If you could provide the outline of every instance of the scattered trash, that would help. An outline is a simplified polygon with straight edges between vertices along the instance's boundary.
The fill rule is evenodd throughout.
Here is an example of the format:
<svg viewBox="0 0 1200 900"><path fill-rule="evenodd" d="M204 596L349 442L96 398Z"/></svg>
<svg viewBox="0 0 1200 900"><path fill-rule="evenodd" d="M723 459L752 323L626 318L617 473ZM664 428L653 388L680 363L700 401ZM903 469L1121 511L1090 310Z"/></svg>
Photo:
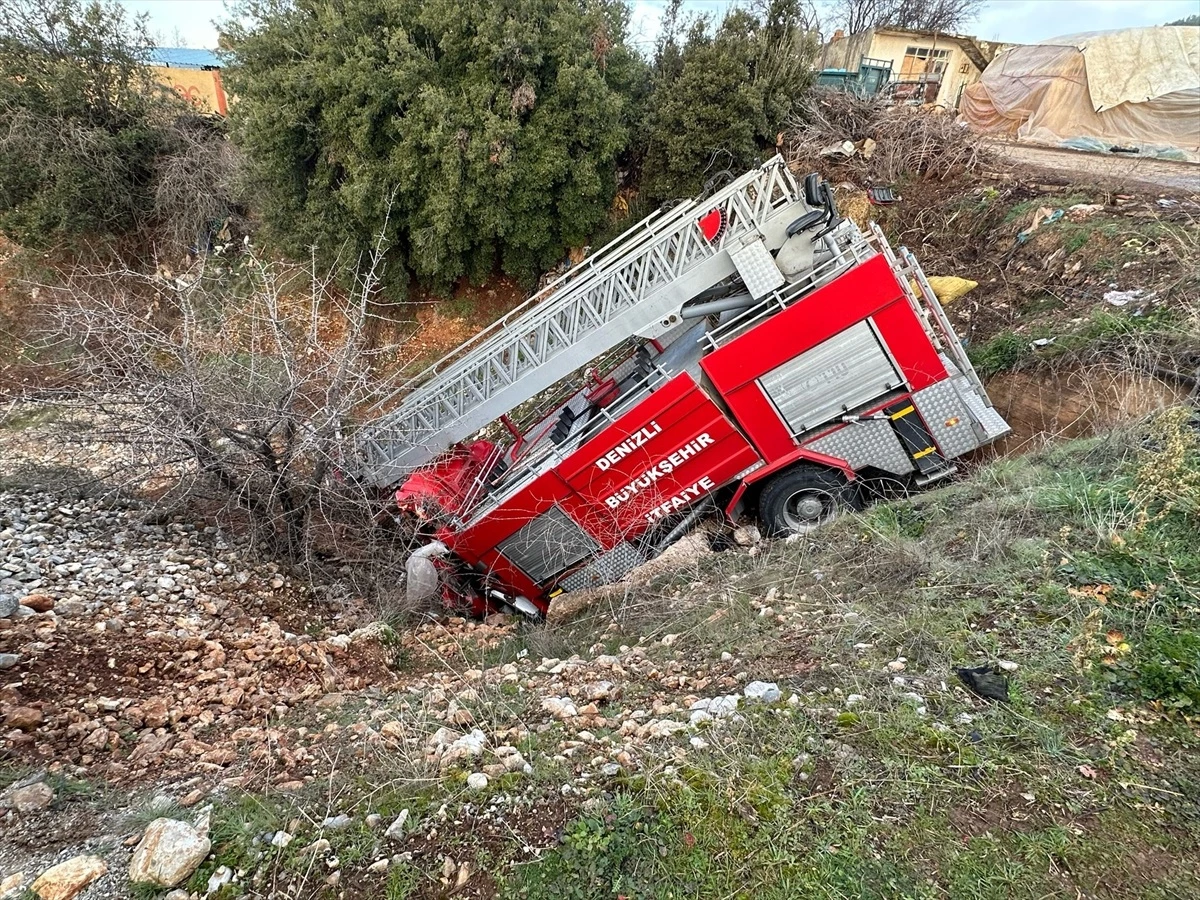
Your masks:
<svg viewBox="0 0 1200 900"><path fill-rule="evenodd" d="M997 667L984 665L971 668L955 668L955 672L961 681L974 693L984 698L1004 702L1010 702L1008 680Z"/></svg>
<svg viewBox="0 0 1200 900"><path fill-rule="evenodd" d="M927 280L939 302L945 305L952 303L979 286L978 282L954 276L929 276Z"/></svg>
<svg viewBox="0 0 1200 900"><path fill-rule="evenodd" d="M855 144L849 140L845 140L840 143L827 146L823 148L819 151L819 156L826 158L834 157L849 158L853 156L856 152Z"/></svg>
<svg viewBox="0 0 1200 900"><path fill-rule="evenodd" d="M1164 208L1172 208L1179 205L1179 201L1175 199L1165 198L1161 198L1156 201L1158 206Z"/></svg>
<svg viewBox="0 0 1200 900"><path fill-rule="evenodd" d="M859 149L862 155L866 159L871 159L877 145L873 139L868 137L862 141Z"/></svg>
<svg viewBox="0 0 1200 900"><path fill-rule="evenodd" d="M893 188L889 186L883 187L872 187L868 189L867 194L869 203L873 205L890 205L899 202L901 198L895 194Z"/></svg>
<svg viewBox="0 0 1200 900"><path fill-rule="evenodd" d="M1034 216L1032 223L1028 229L1018 233L1017 238L1018 243L1025 243L1033 233L1037 231L1042 225L1052 224L1060 220L1064 215L1064 210L1060 209L1052 209L1048 207L1039 207Z"/></svg>
<svg viewBox="0 0 1200 900"><path fill-rule="evenodd" d="M1141 298L1145 292L1141 289L1127 290L1129 291L1110 290L1103 295L1104 301L1114 306L1121 307L1134 300Z"/></svg>
<svg viewBox="0 0 1200 900"><path fill-rule="evenodd" d="M1076 220L1086 218L1105 209L1105 204L1086 204L1080 203L1072 206L1067 209L1067 214L1069 218Z"/></svg>
<svg viewBox="0 0 1200 900"><path fill-rule="evenodd" d="M1041 349L1053 343L1056 339L1052 337L1050 338L1039 338L1031 342L1030 347L1033 350Z"/></svg>

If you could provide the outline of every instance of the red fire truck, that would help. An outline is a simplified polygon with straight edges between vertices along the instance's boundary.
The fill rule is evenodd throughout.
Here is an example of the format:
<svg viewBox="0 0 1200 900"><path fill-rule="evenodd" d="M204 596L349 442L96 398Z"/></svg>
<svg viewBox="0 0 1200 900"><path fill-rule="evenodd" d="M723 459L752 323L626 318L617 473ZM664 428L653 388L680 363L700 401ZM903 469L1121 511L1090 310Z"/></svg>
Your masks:
<svg viewBox="0 0 1200 900"><path fill-rule="evenodd" d="M753 514L770 536L809 531L858 501L860 484L875 477L922 487L955 471L954 459L1007 433L917 262L905 248L894 252L876 226L865 232L838 214L831 189L814 174L798 183L778 157L708 196L651 215L412 381L379 408L359 440L367 478L394 492L395 508L416 518L427 541L407 562L408 593L474 609L509 608L538 617L557 594L616 581L715 512L732 521Z"/></svg>

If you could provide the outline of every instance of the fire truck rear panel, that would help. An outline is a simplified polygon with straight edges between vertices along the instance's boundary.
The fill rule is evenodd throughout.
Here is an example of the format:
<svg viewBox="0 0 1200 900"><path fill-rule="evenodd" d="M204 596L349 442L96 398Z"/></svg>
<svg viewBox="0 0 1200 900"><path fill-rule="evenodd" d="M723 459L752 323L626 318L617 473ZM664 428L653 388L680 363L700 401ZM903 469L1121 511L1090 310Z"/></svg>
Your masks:
<svg viewBox="0 0 1200 900"><path fill-rule="evenodd" d="M947 377L947 371L884 258L875 257L716 350L701 361L702 368L763 456L771 463L790 454L817 429L853 410L870 410L873 400L927 387Z"/></svg>

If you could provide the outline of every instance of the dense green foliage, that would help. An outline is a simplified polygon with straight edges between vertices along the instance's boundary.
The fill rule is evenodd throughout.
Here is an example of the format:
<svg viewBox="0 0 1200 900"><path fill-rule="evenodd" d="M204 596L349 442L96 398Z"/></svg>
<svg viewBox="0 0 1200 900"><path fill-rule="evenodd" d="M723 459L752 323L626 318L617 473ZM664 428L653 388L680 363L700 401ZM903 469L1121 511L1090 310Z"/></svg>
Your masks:
<svg viewBox="0 0 1200 900"><path fill-rule="evenodd" d="M680 16L680 0L675 0L665 13L653 67L653 84L645 115L643 189L654 202L696 194L710 178L727 169L736 175L755 165L776 145L778 135L793 114L813 79L811 64L817 47L812 34L806 30L800 0L764 0L750 9L733 8L713 31L705 19L686 20Z"/></svg>
<svg viewBox="0 0 1200 900"><path fill-rule="evenodd" d="M393 261L426 281L443 285L465 274L481 277L497 266L527 276L557 261L566 246L583 244L604 218L616 188L613 165L628 138L628 92L639 63L624 46L625 8L603 0L584 5L572 0L513 0L483 4L457 0L360 0L341 4L250 2L241 10L250 25L230 25L235 52L227 78L239 100L233 110L234 132L250 157L262 217L284 248L296 253L313 243L326 253L369 248L382 230Z"/></svg>
<svg viewBox="0 0 1200 900"><path fill-rule="evenodd" d="M249 0L228 27L232 43L228 82L239 99L232 112L235 136L250 159L261 217L282 249L297 255L315 243L326 256L358 257L384 236L394 287L410 275L441 288L464 275L478 280L497 268L527 278L560 260L566 247L584 245L604 227L619 182L618 171L637 173L644 158L643 190L652 202L694 193L725 168L738 171L759 163L809 82L813 42L802 27L798 0L769 0L751 10L733 10L713 31L706 20L684 22L673 5L651 65L625 44L629 8L615 0L514 0L482 4L458 0L360 0L334 5L305 0Z"/></svg>
<svg viewBox="0 0 1200 900"><path fill-rule="evenodd" d="M142 18L129 20L120 4L66 0L23 0L0 5L0 232L25 244L40 245L66 234L123 231L139 223L152 207L152 171L164 137L154 121L160 102L143 63L152 46Z"/></svg>

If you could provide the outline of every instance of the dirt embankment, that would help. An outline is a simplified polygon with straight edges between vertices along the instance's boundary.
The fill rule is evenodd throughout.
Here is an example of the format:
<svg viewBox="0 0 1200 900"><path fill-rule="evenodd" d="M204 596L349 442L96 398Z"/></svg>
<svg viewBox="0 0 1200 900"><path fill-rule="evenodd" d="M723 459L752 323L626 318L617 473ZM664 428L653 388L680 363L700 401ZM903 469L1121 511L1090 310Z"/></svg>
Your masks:
<svg viewBox="0 0 1200 900"><path fill-rule="evenodd" d="M987 457L1027 452L1050 442L1089 435L1106 428L1140 419L1152 413L1187 400L1192 392L1182 383L1129 371L1117 371L1098 365L1051 372L1012 372L999 375L987 382L987 390L996 408L1014 430L986 452Z"/></svg>

